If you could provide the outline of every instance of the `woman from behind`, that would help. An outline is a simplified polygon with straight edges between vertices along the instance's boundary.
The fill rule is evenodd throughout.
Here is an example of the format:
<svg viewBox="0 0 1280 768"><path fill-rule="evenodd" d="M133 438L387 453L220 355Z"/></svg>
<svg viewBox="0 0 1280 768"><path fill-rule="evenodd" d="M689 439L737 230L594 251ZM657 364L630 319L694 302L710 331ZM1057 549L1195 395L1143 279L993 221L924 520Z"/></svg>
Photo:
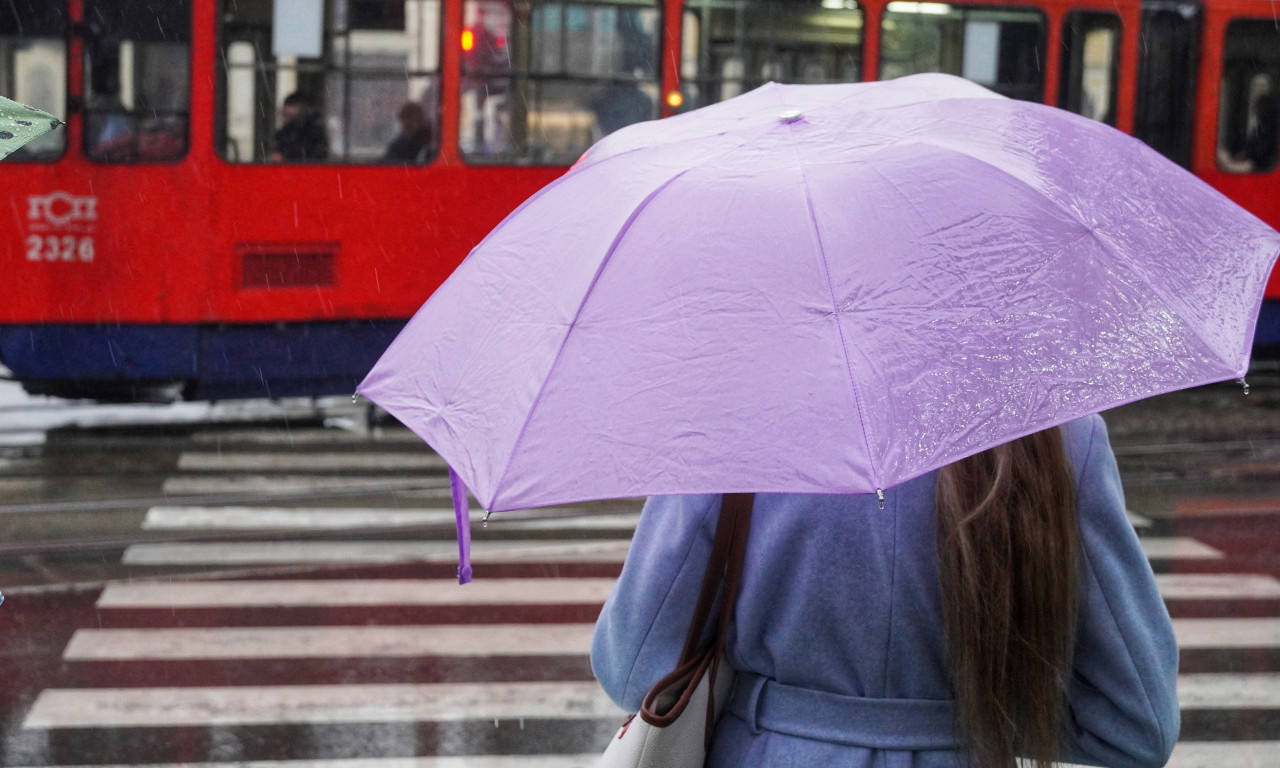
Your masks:
<svg viewBox="0 0 1280 768"><path fill-rule="evenodd" d="M1177 656L1171 625L1136 535L1127 520L1118 474L1101 417L1093 416L992 449L885 492L883 510L874 496L757 494L737 608L725 653L738 678L729 710L719 723L708 764L718 768L826 765L928 768L1010 768L1018 756L1044 768L1056 761L1134 768L1164 766L1178 733ZM648 688L675 665L720 510L718 496L655 497L647 503L625 569L597 624L592 663L605 690L623 707L634 711Z"/></svg>

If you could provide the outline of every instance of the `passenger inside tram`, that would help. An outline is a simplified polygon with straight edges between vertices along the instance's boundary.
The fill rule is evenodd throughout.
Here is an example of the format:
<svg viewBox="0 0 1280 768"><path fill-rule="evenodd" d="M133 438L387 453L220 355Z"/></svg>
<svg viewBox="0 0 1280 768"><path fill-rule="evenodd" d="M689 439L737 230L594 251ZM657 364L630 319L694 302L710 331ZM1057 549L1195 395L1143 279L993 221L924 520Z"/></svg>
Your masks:
<svg viewBox="0 0 1280 768"><path fill-rule="evenodd" d="M281 125L275 134L275 147L271 155L272 161L283 162L317 161L327 159L329 152L329 141L321 113L313 107L310 98L299 92L293 92L284 99L280 112Z"/></svg>
<svg viewBox="0 0 1280 768"><path fill-rule="evenodd" d="M397 116L400 126L400 132L387 147L384 157L387 162L414 163L422 163L431 154L434 136L424 108L416 102L406 102L400 109Z"/></svg>
<svg viewBox="0 0 1280 768"><path fill-rule="evenodd" d="M1248 82L1247 105L1242 119L1234 122L1226 121L1220 129L1222 135L1218 148L1218 164L1224 170L1236 173L1263 172L1273 170L1280 159L1280 90L1271 74L1261 72L1253 75ZM1224 82L1224 91L1228 88Z"/></svg>

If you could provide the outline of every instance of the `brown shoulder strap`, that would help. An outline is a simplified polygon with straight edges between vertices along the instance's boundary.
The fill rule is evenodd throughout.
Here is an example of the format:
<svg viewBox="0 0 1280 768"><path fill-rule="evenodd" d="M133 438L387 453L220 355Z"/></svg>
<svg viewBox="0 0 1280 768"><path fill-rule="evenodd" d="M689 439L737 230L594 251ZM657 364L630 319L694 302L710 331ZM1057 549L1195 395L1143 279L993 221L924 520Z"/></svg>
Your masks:
<svg viewBox="0 0 1280 768"><path fill-rule="evenodd" d="M714 643L717 654L722 652L737 596L754 498L754 494L744 493L723 494L718 523L701 590L695 608L678 667L700 653L717 595L722 595L719 619Z"/></svg>

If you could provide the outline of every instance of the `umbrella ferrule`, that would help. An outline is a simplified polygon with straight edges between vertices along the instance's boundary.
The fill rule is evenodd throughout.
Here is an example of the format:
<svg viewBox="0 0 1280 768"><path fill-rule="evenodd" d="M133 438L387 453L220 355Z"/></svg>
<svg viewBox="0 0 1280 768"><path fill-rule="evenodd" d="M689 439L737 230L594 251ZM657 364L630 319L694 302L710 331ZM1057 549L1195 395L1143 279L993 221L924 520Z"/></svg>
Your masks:
<svg viewBox="0 0 1280 768"><path fill-rule="evenodd" d="M885 499L883 489L877 489L876 492L877 499L878 501L879 509L885 509Z"/></svg>
<svg viewBox="0 0 1280 768"><path fill-rule="evenodd" d="M1249 386L1245 378L1237 379L1237 383L1242 387L1243 394L1249 394Z"/></svg>

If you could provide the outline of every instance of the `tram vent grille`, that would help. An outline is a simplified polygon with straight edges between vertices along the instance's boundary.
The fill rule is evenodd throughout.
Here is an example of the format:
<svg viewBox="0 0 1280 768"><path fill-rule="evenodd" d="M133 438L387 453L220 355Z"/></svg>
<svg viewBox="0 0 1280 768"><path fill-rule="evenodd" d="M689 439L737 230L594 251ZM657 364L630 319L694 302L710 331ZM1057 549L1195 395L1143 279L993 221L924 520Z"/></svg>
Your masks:
<svg viewBox="0 0 1280 768"><path fill-rule="evenodd" d="M295 287L333 286L336 281L335 265L337 244L243 244L236 247L240 263L240 289L269 289Z"/></svg>

